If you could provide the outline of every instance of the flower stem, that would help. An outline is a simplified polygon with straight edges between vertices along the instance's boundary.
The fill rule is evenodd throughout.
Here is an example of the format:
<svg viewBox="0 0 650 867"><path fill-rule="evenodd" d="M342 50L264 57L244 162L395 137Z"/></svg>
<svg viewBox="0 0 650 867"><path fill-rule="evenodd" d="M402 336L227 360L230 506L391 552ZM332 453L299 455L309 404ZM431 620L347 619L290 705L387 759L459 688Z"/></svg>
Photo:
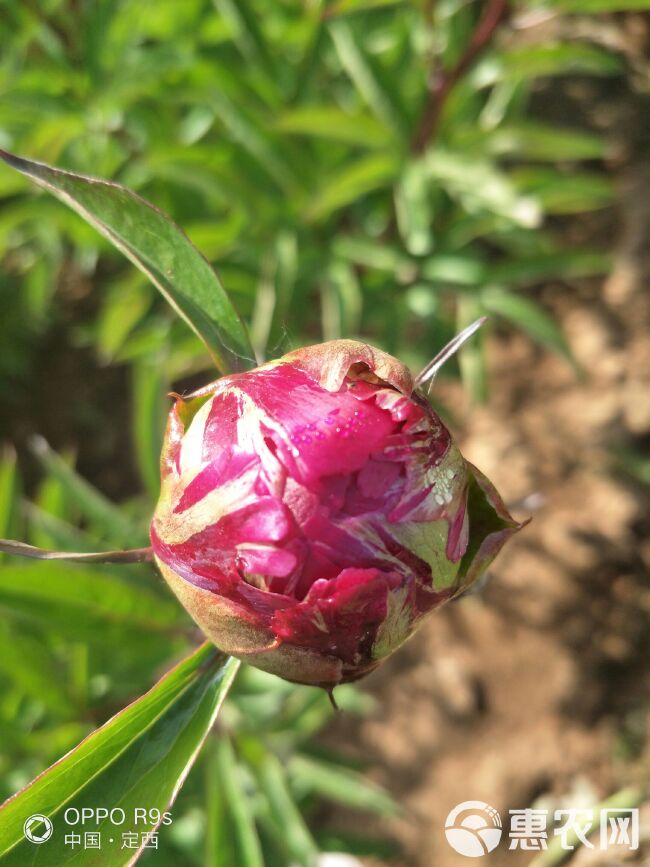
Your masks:
<svg viewBox="0 0 650 867"><path fill-rule="evenodd" d="M152 546L126 550L99 552L74 552L54 551L40 548L14 540L6 540L0 539L0 552L12 555L41 560L52 560L81 561L103 563L134 563L151 561L153 557Z"/></svg>

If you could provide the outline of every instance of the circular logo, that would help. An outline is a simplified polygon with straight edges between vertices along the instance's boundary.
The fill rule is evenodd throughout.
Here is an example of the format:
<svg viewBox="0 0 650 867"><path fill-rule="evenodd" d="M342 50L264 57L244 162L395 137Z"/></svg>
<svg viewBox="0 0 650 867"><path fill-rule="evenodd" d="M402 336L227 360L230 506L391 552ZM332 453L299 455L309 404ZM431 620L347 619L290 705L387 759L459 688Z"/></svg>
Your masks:
<svg viewBox="0 0 650 867"><path fill-rule="evenodd" d="M34 814L26 819L24 826L24 835L26 839L33 843L38 845L44 843L52 836L53 830L53 823L49 818L41 814Z"/></svg>
<svg viewBox="0 0 650 867"><path fill-rule="evenodd" d="M485 802L479 801L466 801L453 808L447 817L445 825L445 833L448 843L455 851L464 856L474 858L483 856L494 850L500 842L502 831L501 819L497 810Z"/></svg>

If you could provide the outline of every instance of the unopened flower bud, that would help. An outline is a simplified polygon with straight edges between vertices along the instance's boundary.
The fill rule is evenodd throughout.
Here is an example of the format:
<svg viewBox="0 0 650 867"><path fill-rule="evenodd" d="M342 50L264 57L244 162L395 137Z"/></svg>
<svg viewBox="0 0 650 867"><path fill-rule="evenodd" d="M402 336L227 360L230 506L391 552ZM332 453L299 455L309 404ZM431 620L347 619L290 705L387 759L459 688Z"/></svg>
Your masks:
<svg viewBox="0 0 650 867"><path fill-rule="evenodd" d="M156 561L175 594L207 636L222 650L289 680L329 688L369 673L412 634L428 613L467 588L479 577L504 543L521 526L511 518L491 483L463 458L440 419L416 390L407 367L392 357L360 342L341 340L301 349L249 372L225 377L187 399L179 398L170 414L162 460L162 489L150 532Z"/></svg>

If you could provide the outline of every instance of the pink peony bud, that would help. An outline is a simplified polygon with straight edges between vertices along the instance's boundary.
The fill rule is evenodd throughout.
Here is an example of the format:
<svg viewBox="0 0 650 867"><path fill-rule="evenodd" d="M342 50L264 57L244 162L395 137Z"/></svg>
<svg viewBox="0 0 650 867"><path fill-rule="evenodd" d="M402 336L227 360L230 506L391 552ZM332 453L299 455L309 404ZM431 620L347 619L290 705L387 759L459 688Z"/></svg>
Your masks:
<svg viewBox="0 0 650 867"><path fill-rule="evenodd" d="M415 392L408 368L387 354L357 341L341 340L301 349L249 372L224 377L189 398L179 398L171 411L162 458L162 489L150 532L156 560L167 582L198 625L221 650L289 680L328 687L365 676L411 635L427 613L471 586L520 525L511 518L491 483L462 457L443 424L420 393Z"/></svg>

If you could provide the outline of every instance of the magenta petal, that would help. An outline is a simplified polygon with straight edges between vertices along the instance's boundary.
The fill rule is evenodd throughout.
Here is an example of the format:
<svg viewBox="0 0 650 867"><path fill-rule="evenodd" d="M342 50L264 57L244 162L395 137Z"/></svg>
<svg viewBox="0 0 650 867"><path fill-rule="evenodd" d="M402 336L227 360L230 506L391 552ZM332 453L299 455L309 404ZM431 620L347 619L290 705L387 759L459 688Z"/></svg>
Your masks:
<svg viewBox="0 0 650 867"><path fill-rule="evenodd" d="M378 497L386 494L399 477L401 472L401 468L397 463L377 460L371 458L360 471L358 479L358 484L360 489L364 496L371 498Z"/></svg>
<svg viewBox="0 0 650 867"><path fill-rule="evenodd" d="M219 539L221 544L234 548L238 543L247 542L278 542L286 538L290 531L292 523L289 513L285 505L274 497L261 497L254 503L228 515L219 521L213 528Z"/></svg>
<svg viewBox="0 0 650 867"><path fill-rule="evenodd" d="M285 578L296 568L298 561L297 555L288 550L269 548L248 547L239 549L239 557L240 565L246 573L254 573L273 578Z"/></svg>
<svg viewBox="0 0 650 867"><path fill-rule="evenodd" d="M233 454L231 450L225 450L219 453L218 457L201 471L197 475L186 487L180 501L173 511L177 513L182 512L194 505L206 496L216 487L239 476L254 464L259 464L259 458L255 455L243 453Z"/></svg>
<svg viewBox="0 0 650 867"><path fill-rule="evenodd" d="M450 523L446 549L446 556L453 562L457 562L465 553L467 549L469 538L470 525L467 507L467 494L465 493L455 515Z"/></svg>
<svg viewBox="0 0 650 867"><path fill-rule="evenodd" d="M255 372L238 383L268 420L267 425L279 424L286 435L282 439L274 438L274 444L283 463L298 480L312 484L325 475L348 474L362 468L371 453L382 450L384 440L394 429L395 423L389 412L378 407L372 402L360 402L354 397L353 388L334 394L323 389L302 371L282 364Z"/></svg>
<svg viewBox="0 0 650 867"><path fill-rule="evenodd" d="M346 664L366 668L373 666L372 647L378 630L386 615L388 594L391 587L400 581L398 576L382 573L374 569L358 569L350 568L342 571L338 577L326 582L317 582L306 599L297 606L276 611L273 617L272 627L277 635L285 641L293 643L306 643L322 652L334 654Z"/></svg>

